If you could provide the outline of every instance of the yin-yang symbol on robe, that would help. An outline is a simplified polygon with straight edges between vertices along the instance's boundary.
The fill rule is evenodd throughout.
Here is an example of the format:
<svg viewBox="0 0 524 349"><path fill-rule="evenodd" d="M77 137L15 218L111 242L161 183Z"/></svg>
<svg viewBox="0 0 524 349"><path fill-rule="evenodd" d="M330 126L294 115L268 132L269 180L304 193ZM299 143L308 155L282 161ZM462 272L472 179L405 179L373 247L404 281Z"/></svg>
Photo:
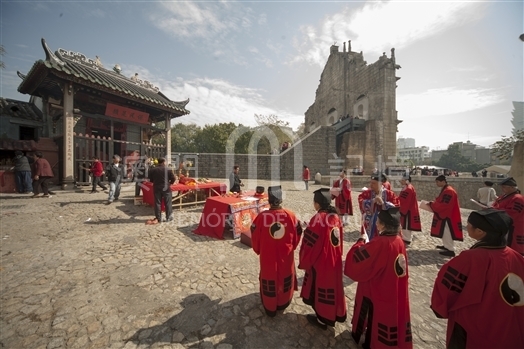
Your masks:
<svg viewBox="0 0 524 349"><path fill-rule="evenodd" d="M509 273L503 280L500 285L500 292L503 299L508 305L513 306L524 306L524 283L522 279L517 275L513 273Z"/></svg>
<svg viewBox="0 0 524 349"><path fill-rule="evenodd" d="M330 233L330 239L333 246L335 247L339 246L340 242L340 231L338 227L333 227Z"/></svg>
<svg viewBox="0 0 524 349"><path fill-rule="evenodd" d="M403 254L399 254L396 259L394 264L394 268L395 272L398 277L402 277L406 276L407 272L407 265L405 256Z"/></svg>
<svg viewBox="0 0 524 349"><path fill-rule="evenodd" d="M283 224L278 222L273 222L269 228L270 234L274 239L281 239L285 234L285 228Z"/></svg>

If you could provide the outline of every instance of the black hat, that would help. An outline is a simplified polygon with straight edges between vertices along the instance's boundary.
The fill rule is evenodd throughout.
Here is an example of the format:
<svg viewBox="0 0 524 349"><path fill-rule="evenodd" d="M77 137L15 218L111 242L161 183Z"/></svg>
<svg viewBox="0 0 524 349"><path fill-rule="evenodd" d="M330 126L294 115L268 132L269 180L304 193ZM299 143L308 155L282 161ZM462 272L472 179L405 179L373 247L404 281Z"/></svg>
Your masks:
<svg viewBox="0 0 524 349"><path fill-rule="evenodd" d="M504 185L513 187L517 187L517 184L514 178L512 177L508 177L500 182L499 185Z"/></svg>
<svg viewBox="0 0 524 349"><path fill-rule="evenodd" d="M435 180L438 181L446 181L447 183L446 177L444 175L440 175L436 177Z"/></svg>
<svg viewBox="0 0 524 349"><path fill-rule="evenodd" d="M400 226L400 215L399 208L397 207L392 207L390 208L385 210L381 210L378 215L378 218L383 224L398 227Z"/></svg>
<svg viewBox="0 0 524 349"><path fill-rule="evenodd" d="M381 174L381 181L384 182L388 180L386 175L385 174Z"/></svg>
<svg viewBox="0 0 524 349"><path fill-rule="evenodd" d="M493 186L494 183L491 181L484 181L484 184L488 186Z"/></svg>
<svg viewBox="0 0 524 349"><path fill-rule="evenodd" d="M282 202L282 191L281 186L272 186L268 187L268 199L269 203L273 206L277 206L281 204Z"/></svg>
<svg viewBox="0 0 524 349"><path fill-rule="evenodd" d="M331 196L330 189L328 188L321 188L313 192L314 194L314 202L318 203L319 204L321 208L327 208L331 203Z"/></svg>
<svg viewBox="0 0 524 349"><path fill-rule="evenodd" d="M375 180L378 181L380 180L380 176L377 172L376 174L372 174L371 176L371 180Z"/></svg>
<svg viewBox="0 0 524 349"><path fill-rule="evenodd" d="M256 189L256 194L258 194L259 195L264 193L265 189L263 186L257 186Z"/></svg>
<svg viewBox="0 0 524 349"><path fill-rule="evenodd" d="M468 218L468 222L474 227L482 230L488 234L505 235L509 230L513 223L513 221L509 215L505 211L489 208L483 210L471 212Z"/></svg>

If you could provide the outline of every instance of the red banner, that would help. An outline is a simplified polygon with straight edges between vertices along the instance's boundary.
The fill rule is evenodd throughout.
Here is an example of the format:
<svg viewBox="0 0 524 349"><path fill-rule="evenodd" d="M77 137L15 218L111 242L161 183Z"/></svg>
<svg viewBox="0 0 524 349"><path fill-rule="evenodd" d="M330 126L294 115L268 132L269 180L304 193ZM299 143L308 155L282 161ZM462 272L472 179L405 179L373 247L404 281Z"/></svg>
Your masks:
<svg viewBox="0 0 524 349"><path fill-rule="evenodd" d="M129 108L109 103L107 103L106 108L105 115L108 116L124 120L129 121L145 124L149 124L149 114L144 112L139 111Z"/></svg>

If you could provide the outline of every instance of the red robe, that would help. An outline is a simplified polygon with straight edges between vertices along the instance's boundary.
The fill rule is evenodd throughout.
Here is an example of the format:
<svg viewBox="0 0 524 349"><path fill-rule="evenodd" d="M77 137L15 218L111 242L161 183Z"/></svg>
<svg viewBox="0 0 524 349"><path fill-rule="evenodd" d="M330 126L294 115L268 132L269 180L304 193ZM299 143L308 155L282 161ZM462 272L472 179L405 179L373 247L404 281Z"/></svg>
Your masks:
<svg viewBox="0 0 524 349"><path fill-rule="evenodd" d="M339 216L335 213L329 213L325 211L318 211L311 219L305 231L300 250L299 269L305 270L305 274L301 292L304 303L312 306L319 320L330 326L334 326L336 321L345 322L347 315L343 284L342 265L343 241L343 230Z"/></svg>
<svg viewBox="0 0 524 349"><path fill-rule="evenodd" d="M452 239L453 240L463 241L462 223L458 198L456 191L450 185L445 185L442 189L438 197L433 201L429 203L430 206L434 213L431 229L431 236L442 238L446 223L448 223Z"/></svg>
<svg viewBox="0 0 524 349"><path fill-rule="evenodd" d="M401 225L403 229L414 231L421 231L421 222L416 192L412 184L409 183L402 189L399 195L400 207L401 221Z"/></svg>
<svg viewBox="0 0 524 349"><path fill-rule="evenodd" d="M504 210L513 220L513 225L508 234L507 245L524 256L524 197L515 191L514 193L497 198L492 207L500 210Z"/></svg>
<svg viewBox="0 0 524 349"><path fill-rule="evenodd" d="M348 214L349 215L353 215L353 210L351 192L351 182L346 178L339 179L333 183L333 188L340 188L341 190L339 195L337 196L332 195L332 197L335 201L335 206L339 214L342 215ZM342 186L341 182L342 179Z"/></svg>
<svg viewBox="0 0 524 349"><path fill-rule="evenodd" d="M385 181L387 182L383 182L382 185L385 189L390 190L391 190L391 185L389 181Z"/></svg>
<svg viewBox="0 0 524 349"><path fill-rule="evenodd" d="M437 316L448 319L447 332L447 346L455 348L524 348L524 290L522 286L524 278L524 258L515 251L507 247L501 248L481 248L479 242L469 250L464 251L442 266L436 278L431 300L431 307Z"/></svg>
<svg viewBox="0 0 524 349"><path fill-rule="evenodd" d="M358 283L355 299L355 303L352 321L352 336L357 344L366 328L366 342L372 348L388 347L403 348L412 348L408 286L408 267L407 256L404 242L398 234L392 234L384 233L366 244L362 239L357 241L348 252L345 263L344 274Z"/></svg>
<svg viewBox="0 0 524 349"><path fill-rule="evenodd" d="M373 204L373 201L376 195L373 190L369 189L359 194L358 199L360 209L362 216L361 234L366 233L370 240L379 234L376 230L376 220L379 212L383 209L389 208L394 206L398 207L400 205L400 201L393 191L383 188L382 193L382 199L385 203L383 205Z"/></svg>
<svg viewBox="0 0 524 349"><path fill-rule="evenodd" d="M290 303L293 297L294 290L298 290L294 258L294 251L298 245L302 231L301 225L292 212L285 209L269 209L260 213L254 220L251 226L251 231L252 247L255 253L260 256L260 272L259 276L261 300L267 313L273 316L276 315L276 311L285 309Z"/></svg>

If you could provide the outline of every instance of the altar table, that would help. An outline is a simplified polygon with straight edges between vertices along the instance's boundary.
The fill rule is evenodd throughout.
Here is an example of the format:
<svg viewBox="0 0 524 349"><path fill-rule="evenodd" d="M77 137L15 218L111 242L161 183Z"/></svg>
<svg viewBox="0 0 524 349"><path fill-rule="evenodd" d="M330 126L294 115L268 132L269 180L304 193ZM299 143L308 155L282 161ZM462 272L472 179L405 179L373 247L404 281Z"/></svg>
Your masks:
<svg viewBox="0 0 524 349"><path fill-rule="evenodd" d="M178 183L170 186L171 192L177 192L177 194L173 194L172 203L173 201L173 207L177 207L181 208L183 206L205 203L207 198L220 195L226 192L227 188L225 183L212 182L208 183L198 183L194 185L186 185ZM154 207L154 200L153 183L146 181L142 183L143 202ZM205 200L198 200L197 191L203 191L205 195ZM182 200L190 194L194 194L194 200L184 202ZM162 210L164 210L164 206L162 202Z"/></svg>
<svg viewBox="0 0 524 349"><path fill-rule="evenodd" d="M235 239L240 237L242 233L249 233L252 222L257 215L263 210L269 208L267 193L260 196L248 195L237 197L230 196L214 196L207 199L201 216L199 225L194 231L195 234L208 236L220 239L224 239L224 232L232 231L233 235Z"/></svg>

